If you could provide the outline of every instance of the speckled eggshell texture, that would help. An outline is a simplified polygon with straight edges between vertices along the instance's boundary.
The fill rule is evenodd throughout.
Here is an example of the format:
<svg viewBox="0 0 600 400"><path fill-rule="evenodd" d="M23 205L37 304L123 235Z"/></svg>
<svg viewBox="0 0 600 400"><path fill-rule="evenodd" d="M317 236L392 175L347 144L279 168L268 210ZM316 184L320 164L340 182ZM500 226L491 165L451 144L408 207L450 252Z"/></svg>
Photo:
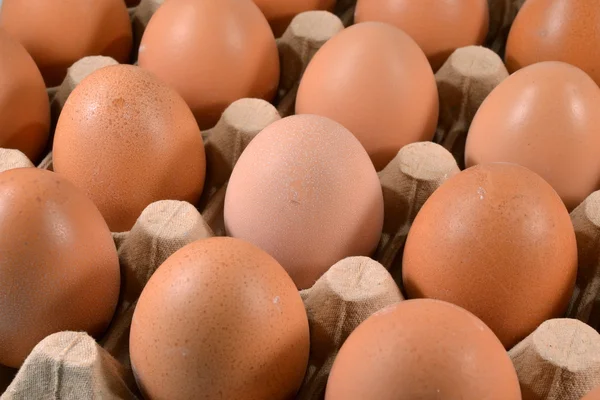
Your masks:
<svg viewBox="0 0 600 400"><path fill-rule="evenodd" d="M296 103L296 114L316 114L330 118L346 127L356 136L367 151L377 170L383 169L396 155L403 146L414 142L432 140L437 125L439 109L438 91L432 70L423 52L408 35L391 25L378 22L364 22L350 27L337 34L319 50L309 64L301 80Z"/></svg>
<svg viewBox="0 0 600 400"><path fill-rule="evenodd" d="M14 37L21 42L31 55L41 71L47 86L55 86L60 85L71 65L85 56L98 55L109 56L123 63L129 61L132 43L132 30L126 6L123 0L4 0L0 14L0 27L5 29Z"/></svg>
<svg viewBox="0 0 600 400"><path fill-rule="evenodd" d="M21 45L7 34L4 30L0 29L0 147L17 149L24 153L33 162L38 162L46 146L48 139L50 124L50 111L48 95L41 74L31 57Z"/></svg>
<svg viewBox="0 0 600 400"><path fill-rule="evenodd" d="M402 277L405 290L409 298L433 298L447 301L465 308L480 318L494 331L506 348L510 348L536 329L545 320L563 316L573 291L577 272L577 247L573 225L564 205L552 187L536 174L521 166L505 163L495 163L472 167L449 179L428 199L418 214L409 232L404 251Z"/></svg>
<svg viewBox="0 0 600 400"><path fill-rule="evenodd" d="M153 16L143 36L139 51L139 65L152 72L176 89L192 109L201 129L207 129L215 125L224 110L233 102L242 98L258 98L271 101L276 93L280 75L279 56L274 36L266 19L252 0L180 0L165 2Z"/></svg>
<svg viewBox="0 0 600 400"><path fill-rule="evenodd" d="M559 194L569 210L575 209L588 195L600 188L600 159L598 152L600 145L600 88L581 70L563 62L543 62L519 70L505 80L490 93L477 112L468 132L465 152L466 166L495 162L512 162L525 166L542 176Z"/></svg>
<svg viewBox="0 0 600 400"><path fill-rule="evenodd" d="M130 338L131 359L138 384L147 400L166 399L253 399L285 400L294 398L304 376L309 356L309 332L307 316L301 298L292 281L283 268L269 255L252 245L237 239L221 237L194 242L175 253L160 266L143 291L134 313Z"/></svg>
<svg viewBox="0 0 600 400"><path fill-rule="evenodd" d="M581 68L593 78L597 84L600 84L600 24L600 3L596 0L527 0L519 12L513 24L508 38L505 56L507 68L511 73L528 65L543 61L563 61Z"/></svg>
<svg viewBox="0 0 600 400"><path fill-rule="evenodd" d="M364 322L351 334L342 347L334 363L327 385L325 400L362 400L367 399L390 400L449 399L521 400L521 396L517 374L505 349L490 329L479 319L463 309L448 303L434 300L408 300L389 307L373 315Z"/></svg>
<svg viewBox="0 0 600 400"><path fill-rule="evenodd" d="M120 274L117 252L109 230L99 211L90 200L64 177L49 171L33 168L8 170L0 175L0 364L18 368L37 343L52 333L69 330L74 331L85 331L95 336L100 335L109 325L119 298Z"/></svg>
<svg viewBox="0 0 600 400"><path fill-rule="evenodd" d="M489 28L489 12L487 0L443 0L358 0L355 15L355 23L370 21L379 21L389 23L401 29L413 38L425 53L431 63L433 70L437 71L456 49L472 45L480 45L484 43Z"/></svg>
<svg viewBox="0 0 600 400"><path fill-rule="evenodd" d="M269 22L275 36L280 37L285 31L294 17L302 12L314 10L322 10L333 11L337 0L287 0L283 1L279 0L252 0L258 6Z"/></svg>
<svg viewBox="0 0 600 400"><path fill-rule="evenodd" d="M103 67L83 80L68 98L58 121L53 150L54 171L62 174L86 192L99 208L113 232L129 230L146 206L158 200L184 200L194 204L199 198L203 188L206 167L204 147L200 131L191 112L181 97L172 89L150 73L138 67L126 65Z"/></svg>
<svg viewBox="0 0 600 400"><path fill-rule="evenodd" d="M349 256L370 255L378 245L383 223L383 196L378 177L366 152L349 131L339 124L327 118L313 115L300 115L285 118L270 125L257 135L242 154L233 171L226 193L224 213L226 230L230 236L247 240L271 254L289 273L299 289L308 288L335 263Z"/></svg>

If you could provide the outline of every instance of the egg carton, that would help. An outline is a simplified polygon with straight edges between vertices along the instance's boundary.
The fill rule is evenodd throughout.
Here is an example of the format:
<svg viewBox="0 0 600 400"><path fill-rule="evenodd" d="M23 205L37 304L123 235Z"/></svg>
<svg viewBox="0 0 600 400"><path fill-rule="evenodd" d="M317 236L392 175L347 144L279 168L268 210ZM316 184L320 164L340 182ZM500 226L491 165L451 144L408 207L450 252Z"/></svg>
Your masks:
<svg viewBox="0 0 600 400"><path fill-rule="evenodd" d="M112 233L118 252L122 277L120 301L110 327L98 341L81 332L61 332L49 336L36 346L19 371L0 368L0 382L8 387L0 399L75 399L90 398L113 399L140 399L129 361L129 329L137 300L151 275L174 252L195 240L224 235L223 208L227 181L240 154L257 133L276 120L293 113L295 94L304 69L317 50L330 38L352 22L354 1L339 1L337 15L324 12L308 12L297 16L278 43L283 74L275 105L256 99L244 99L234 102L224 113L216 126L204 132L208 175L202 199L196 206L183 202L170 200L156 202L146 208L130 231ZM460 171L466 134L475 113L485 98L509 74L500 59L511 23L524 0L489 0L492 18L486 48L474 46L457 50L436 74L440 100L440 118L434 142L415 143L404 147L379 175L384 197L385 217L382 237L373 257L351 257L334 264L311 288L300 292L309 318L311 349L306 376L297 396L299 400L319 399L323 397L328 375L338 350L352 331L369 316L387 306L403 300L400 288L402 253L410 225L425 201L446 180ZM600 336L596 330L600 325L600 191L591 195L570 214L578 237L579 271L575 292L565 317L547 321L509 352L519 378L524 399L556 399L577 400L600 383ZM87 57L74 64L60 87L50 90L53 121L57 119L66 99L79 82L95 70L117 62L107 57ZM162 1L143 0L131 13L134 33L138 42L145 26ZM25 155L16 150L0 149L0 170L34 166ZM52 170L52 156L50 152L37 167Z"/></svg>

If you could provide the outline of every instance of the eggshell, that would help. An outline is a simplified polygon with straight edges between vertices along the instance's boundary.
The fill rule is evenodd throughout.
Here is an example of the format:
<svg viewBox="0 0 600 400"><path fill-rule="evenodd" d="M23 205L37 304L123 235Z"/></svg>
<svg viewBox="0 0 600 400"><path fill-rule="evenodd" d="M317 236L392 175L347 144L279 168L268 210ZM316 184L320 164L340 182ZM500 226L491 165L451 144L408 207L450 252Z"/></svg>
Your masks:
<svg viewBox="0 0 600 400"><path fill-rule="evenodd" d="M490 329L479 319L463 309L448 303L434 300L408 300L389 307L371 316L352 333L342 347L334 363L327 384L325 400L359 400L367 399L390 400L444 399L521 400L521 395L517 375L509 357L501 344Z"/></svg>
<svg viewBox="0 0 600 400"><path fill-rule="evenodd" d="M472 45L482 45L488 32L489 22L489 12L487 0L447 0L443 1L435 0L358 0L355 15L355 23L370 21L379 21L392 24L401 29L413 38L425 53L431 63L433 70L437 71L456 49Z"/></svg>
<svg viewBox="0 0 600 400"><path fill-rule="evenodd" d="M227 189L224 208L224 222L228 234L251 242L269 253L285 268L300 289L308 288L335 263L349 256L369 255L375 250L382 232L383 220L383 196L378 177L364 149L348 130L332 120L314 115L290 116L271 124L257 135L242 154L234 168Z"/></svg>
<svg viewBox="0 0 600 400"><path fill-rule="evenodd" d="M192 114L182 98L172 89L150 73L134 66L118 65L103 68L89 75L79 84L68 98L58 121L54 142L53 153L54 170L68 178L85 192L99 208L112 231L125 231L130 229L146 206L158 200L183 200L193 203L198 201L203 188L206 167L204 147L201 134Z"/></svg>
<svg viewBox="0 0 600 400"><path fill-rule="evenodd" d="M309 64L301 80L296 103L296 114L315 114L328 117L342 124L354 134L366 149L377 170L382 170L404 145L432 139L436 128L439 110L438 94L434 75L425 55L414 41L402 31L390 25L377 22L367 22L347 28L328 41L316 54Z"/></svg>
<svg viewBox="0 0 600 400"><path fill-rule="evenodd" d="M582 0L527 0L519 12L513 24L508 37L505 56L507 68L511 73L526 66L543 61L563 61L581 68L593 78L600 85L600 31L598 27L600 23L600 10L598 1Z"/></svg>
<svg viewBox="0 0 600 400"><path fill-rule="evenodd" d="M0 29L0 92L0 147L20 150L34 162L39 161L48 141L50 122L50 112L48 96L39 70L23 46L9 36L4 30Z"/></svg>
<svg viewBox="0 0 600 400"><path fill-rule="evenodd" d="M134 313L130 338L131 359L138 384L147 400L162 399L264 399L277 400L292 399L301 384L307 366L309 350L309 332L307 316L300 296L290 278L279 264L269 255L252 245L237 239L220 237L193 242L175 253L162 264L151 278L142 293Z"/></svg>
<svg viewBox="0 0 600 400"><path fill-rule="evenodd" d="M138 64L142 67L154 73L160 78L174 87L184 98L194 113L202 130L214 126L227 106L241 98L259 98L269 101L274 97L278 86L280 70L277 46L272 32L265 18L252 0L179 0L167 2L161 6L151 19L141 41Z"/></svg>
<svg viewBox="0 0 600 400"><path fill-rule="evenodd" d="M132 32L128 13L123 0L62 0L58 1L38 0L4 0L0 14L0 26L21 42L34 59L42 73L47 86L58 86L66 75L66 71L73 63L86 56L95 55L109 56L123 63L128 61L132 44Z"/></svg>
<svg viewBox="0 0 600 400"><path fill-rule="evenodd" d="M409 232L404 251L402 278L408 298L433 298L447 301L465 308L483 320L496 334L507 348L511 348L546 320L563 315L573 292L577 270L577 247L574 230L567 210L554 190L538 175L521 166L505 163L494 163L470 168L451 178L432 194L418 214Z"/></svg>
<svg viewBox="0 0 600 400"><path fill-rule="evenodd" d="M88 198L67 180L55 173L35 168L12 169L0 174L0 294L0 364L18 368L37 343L50 334L64 330L85 331L93 335L99 335L106 329L113 315L119 297L120 275L117 252L109 230L98 210Z"/></svg>
<svg viewBox="0 0 600 400"><path fill-rule="evenodd" d="M600 188L600 158L597 151L600 147L600 88L580 69L561 62L544 62L522 69L505 80L490 93L475 115L467 137L465 157L467 167L478 164L500 161L518 163L538 173L553 186L571 211L590 194Z"/></svg>
<svg viewBox="0 0 600 400"><path fill-rule="evenodd" d="M582 400L600 400L600 386L593 390L584 397L583 396Z"/></svg>
<svg viewBox="0 0 600 400"><path fill-rule="evenodd" d="M278 0L252 0L260 9L267 19L276 37L280 37L285 31L294 17L302 12L316 10L322 10L333 11L337 0L288 0L284 1Z"/></svg>

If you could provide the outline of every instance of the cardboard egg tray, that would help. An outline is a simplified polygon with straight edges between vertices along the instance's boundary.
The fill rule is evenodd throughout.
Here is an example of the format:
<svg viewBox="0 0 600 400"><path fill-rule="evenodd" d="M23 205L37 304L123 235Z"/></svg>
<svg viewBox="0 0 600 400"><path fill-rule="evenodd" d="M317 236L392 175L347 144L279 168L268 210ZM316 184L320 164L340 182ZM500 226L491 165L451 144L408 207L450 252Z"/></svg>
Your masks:
<svg viewBox="0 0 600 400"><path fill-rule="evenodd" d="M81 332L62 332L51 335L38 344L19 371L3 368L0 372L1 389L7 387L0 399L141 399L132 375L128 352L129 328L138 297L150 277L166 258L185 245L199 239L224 235L223 206L227 182L237 159L254 136L270 123L293 113L295 96L299 80L309 60L327 40L352 22L353 1L340 0L335 15L327 12L310 12L299 15L278 42L282 71L282 77L275 105L256 99L242 99L232 104L224 113L216 126L204 132L208 171L204 193L198 205L169 200L148 205L130 232L113 233L120 260L122 279L120 302L109 330L97 341ZM464 154L465 137L474 114L485 98L508 74L500 58L511 23L524 0L489 0L492 18L486 48L473 46L457 50L436 74L440 100L440 119L434 142L417 143L404 147L379 175L385 201L385 220L382 237L373 258L351 257L337 263L309 289L300 292L308 313L311 335L311 352L306 376L297 397L301 400L322 399L329 371L337 352L350 333L371 314L403 299L399 286L402 252L411 223L426 200L445 180L457 173ZM524 399L556 399L577 400L600 384L600 336L596 331L600 323L600 192L595 192L571 213L577 237L579 257L577 286L565 318L547 321L509 352L518 374ZM88 74L115 61L105 57L88 57L73 64L62 86L49 90L54 122L72 89ZM131 11L134 34L138 42L148 21L163 0L145 0ZM34 166L23 154L15 150L0 149L0 170ZM50 152L38 167L52 170L52 156Z"/></svg>

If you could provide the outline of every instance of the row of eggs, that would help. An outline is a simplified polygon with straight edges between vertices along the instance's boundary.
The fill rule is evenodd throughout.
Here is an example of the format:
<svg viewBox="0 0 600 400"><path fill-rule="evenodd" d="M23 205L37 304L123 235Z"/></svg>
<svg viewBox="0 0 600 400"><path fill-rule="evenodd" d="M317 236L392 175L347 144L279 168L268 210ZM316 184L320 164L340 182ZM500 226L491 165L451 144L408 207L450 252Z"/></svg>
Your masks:
<svg viewBox="0 0 600 400"><path fill-rule="evenodd" d="M227 375L217 367L224 346L245 349L257 376L281 370L278 384L261 381L262 397L284 398L298 388L308 352L306 315L295 289L309 287L332 263L348 255L369 254L377 244L383 221L383 202L377 174L404 144L432 138L437 120L437 91L432 69L425 55L408 35L390 25L366 22L350 27L326 44L310 63L299 89L297 115L272 124L253 140L236 165L226 193L225 218L229 234L247 241L200 242L173 256L159 271L143 293L132 327L132 359L141 389L150 398L175 397L209 389L191 385L189 376L170 378L169 371L189 370L183 360L194 360L221 378ZM496 373L505 379L501 398L518 398L518 384L502 346L511 347L545 319L563 314L574 284L577 262L576 245L567 210L549 184L529 170L509 164L488 164L492 161L515 161L536 171L552 185L570 210L597 187L598 169L592 156L597 133L593 114L599 90L586 73L567 64L553 62L531 65L509 78L490 95L475 118L467 144L467 165L483 164L453 177L426 203L410 232L405 251L403 285L409 297L439 297L470 310L492 328L500 342L475 318L448 304L413 301L373 317L372 322L396 316L384 324L424 325L448 320L453 332L468 319L476 328L463 336L482 335L480 348L467 340L451 348L472 347L484 363L483 350L494 352ZM35 170L16 170L2 174L3 195L3 278L8 286L1 309L7 315L0 362L17 367L38 340L57 329L82 329L99 335L109 322L118 298L119 279L118 262L108 231L128 230L144 207L154 200L173 198L196 202L202 192L205 170L204 151L198 125L211 126L229 101L205 97L197 102L188 96L222 92L217 89L193 90L193 79L180 87L141 61L155 47L142 40L140 67L112 66L92 74L73 92L61 114L53 144L55 173ZM369 385L367 356L351 349L369 347L387 330L370 321L377 333L361 334L368 328L360 327L342 352L332 372L330 398L351 399L349 382ZM3 34L0 50L9 49L24 68L7 65L12 77L34 76L35 66L15 41ZM81 271L57 269L49 292L30 293L53 276L35 269L27 276L19 276L22 266L77 265ZM254 319L271 327L273 317L288 336L263 339L283 347L266 349L253 336L270 330L247 322ZM40 121L28 121L28 134L17 135L24 152L44 151L45 140L35 140ZM263 302L242 309L248 337L226 333L243 325L229 314L264 289ZM184 322L191 328L206 327L210 346L186 347ZM157 12L155 21L185 20L175 7L186 3L172 0ZM225 292L249 295L217 305L219 287L234 274L240 281ZM203 18L219 21L215 3L196 1L195 6L206 5ZM239 274L254 258L259 269L272 266L273 272ZM162 53L159 45L155 58L157 65L181 58ZM272 365L282 351L292 355L287 366ZM29 118L36 113L12 109L10 118ZM176 364L169 364L155 341L162 342ZM249 371L242 366L233 382L246 382ZM440 381L428 375L430 390L442 390ZM271 313L261 319L255 312L268 303ZM259 282L265 276L282 281L272 287ZM215 315L194 319L188 315L208 310ZM234 7L222 1L226 17L234 16ZM426 336L422 331L409 339L414 346L424 349L415 339ZM490 388L484 379L471 393ZM274 94L277 83L272 76L267 92ZM195 55L184 45L168 48ZM234 396L224 384L210 386ZM478 365L474 372L483 376L490 371ZM445 373L461 364L457 355ZM211 269L230 264L220 275ZM253 71L272 71L267 63ZM44 104L40 96L25 104ZM207 84L229 82L212 78ZM237 76L245 68L235 63ZM399 322L404 317L422 322ZM69 296L73 308L63 306ZM288 303L295 311L281 311ZM411 306L421 310L411 317ZM552 150L539 148L550 142Z"/></svg>

